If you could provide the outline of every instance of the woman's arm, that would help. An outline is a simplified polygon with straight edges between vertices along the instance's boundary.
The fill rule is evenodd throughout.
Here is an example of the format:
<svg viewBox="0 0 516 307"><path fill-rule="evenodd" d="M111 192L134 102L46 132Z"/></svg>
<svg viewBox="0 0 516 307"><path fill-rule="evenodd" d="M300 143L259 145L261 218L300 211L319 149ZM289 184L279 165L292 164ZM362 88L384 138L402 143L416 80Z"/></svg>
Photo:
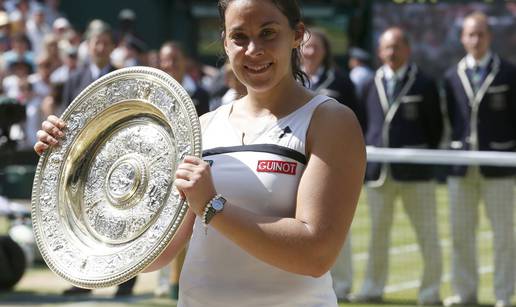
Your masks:
<svg viewBox="0 0 516 307"><path fill-rule="evenodd" d="M308 164L301 179L298 191L295 216L291 218L269 217L259 216L227 203L224 210L212 219L211 225L250 254L265 262L287 271L310 276L320 276L330 269L339 253L350 226L358 200L363 180L366 160L365 151L360 125L351 111L336 102L322 104L315 112L307 136L307 151L310 155ZM195 158L189 158L180 166L176 176L176 185L185 193L194 212L200 216L207 201L216 194L207 164Z"/></svg>

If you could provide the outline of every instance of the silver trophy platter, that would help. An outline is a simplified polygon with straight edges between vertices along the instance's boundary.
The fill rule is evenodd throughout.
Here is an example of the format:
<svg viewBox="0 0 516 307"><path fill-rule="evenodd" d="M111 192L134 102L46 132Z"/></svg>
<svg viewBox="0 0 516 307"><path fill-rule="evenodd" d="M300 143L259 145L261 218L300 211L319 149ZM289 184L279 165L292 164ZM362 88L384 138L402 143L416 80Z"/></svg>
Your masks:
<svg viewBox="0 0 516 307"><path fill-rule="evenodd" d="M158 257L172 240L186 213L187 205L181 198L173 183L176 168L185 155L201 156L200 126L194 105L187 93L171 76L159 70L146 67L133 67L114 71L91 84L74 100L61 117L67 124L64 137L57 146L45 152L39 160L32 192L32 221L38 248L50 269L74 285L86 288L106 287L121 283L137 275Z"/></svg>

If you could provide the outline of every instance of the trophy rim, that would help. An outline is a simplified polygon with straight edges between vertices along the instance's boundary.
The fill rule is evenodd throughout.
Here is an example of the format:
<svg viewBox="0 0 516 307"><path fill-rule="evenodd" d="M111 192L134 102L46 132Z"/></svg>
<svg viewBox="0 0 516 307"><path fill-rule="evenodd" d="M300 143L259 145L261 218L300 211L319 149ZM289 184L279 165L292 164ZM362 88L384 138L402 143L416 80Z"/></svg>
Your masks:
<svg viewBox="0 0 516 307"><path fill-rule="evenodd" d="M134 265L110 276L97 279L74 277L58 264L49 251L45 243L38 215L42 177L44 168L51 153L59 147L53 147L41 154L36 170L33 184L31 202L31 210L33 229L35 240L43 258L47 265L54 273L76 286L90 289L107 287L119 284L132 278L149 266L166 248L174 238L176 233L184 219L188 206L184 199L179 199L178 210L172 223L168 225L169 229L161 238L158 244ZM60 118L67 121L72 113L77 107L86 102L91 93L112 81L133 74L143 74L155 78L164 84L173 94L178 96L185 110L192 129L192 141L191 145L192 149L189 155L200 157L202 152L201 131L199 119L194 105L186 90L174 79L163 71L155 68L142 66L136 66L116 70L96 80L86 87L72 102L63 113ZM59 203L56 208L59 210Z"/></svg>

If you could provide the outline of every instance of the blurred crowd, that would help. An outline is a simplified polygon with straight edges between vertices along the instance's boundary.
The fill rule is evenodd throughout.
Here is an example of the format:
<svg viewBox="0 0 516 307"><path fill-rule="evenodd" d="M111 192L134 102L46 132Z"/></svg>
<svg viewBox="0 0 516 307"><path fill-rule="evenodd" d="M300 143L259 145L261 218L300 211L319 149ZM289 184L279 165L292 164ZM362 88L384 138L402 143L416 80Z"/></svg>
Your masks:
<svg viewBox="0 0 516 307"><path fill-rule="evenodd" d="M109 72L120 68L141 65L159 68L173 76L187 91L192 97L200 115L242 94L245 90L233 75L228 65L218 69L203 65L190 56L179 42L168 41L163 43L159 50L151 50L135 30L136 13L130 9L122 9L118 15L118 24L110 25L101 20L92 20L83 32L75 28L73 22L67 19L59 9L59 0L0 0L0 107L3 113L8 112L10 120L0 127L0 145L15 144L18 149L31 148L36 139L36 133L43 119L50 114L60 115L81 90L94 80ZM13 118L15 103L23 108L24 116Z"/></svg>

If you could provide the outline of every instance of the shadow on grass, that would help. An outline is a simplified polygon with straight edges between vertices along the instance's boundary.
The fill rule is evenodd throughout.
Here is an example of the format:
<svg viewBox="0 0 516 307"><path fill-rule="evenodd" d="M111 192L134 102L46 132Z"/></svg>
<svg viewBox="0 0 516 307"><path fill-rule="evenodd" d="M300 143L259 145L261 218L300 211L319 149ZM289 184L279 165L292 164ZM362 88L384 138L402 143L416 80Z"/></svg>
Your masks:
<svg viewBox="0 0 516 307"><path fill-rule="evenodd" d="M121 297L105 296L86 294L65 296L57 294L47 294L39 292L25 291L18 291L14 292L0 292L0 306L8 304L17 306L29 305L33 306L35 305L60 304L68 304L90 302L94 303L107 304L111 303L118 304L123 304L127 303L136 304L142 303L146 306L158 305L157 306L163 305L156 302L151 302L155 298L150 294L134 295ZM169 299L168 301L169 307L171 302Z"/></svg>
<svg viewBox="0 0 516 307"><path fill-rule="evenodd" d="M351 306L364 307L383 306L387 307L392 306L392 307L399 306L399 307L406 306L442 306L442 304L430 305L418 305L416 300L412 300L394 299L387 299L380 302L373 303L369 302L360 303L352 302L339 302L339 306L353 307ZM463 307L492 307L492 304L474 304L472 305L460 305Z"/></svg>

